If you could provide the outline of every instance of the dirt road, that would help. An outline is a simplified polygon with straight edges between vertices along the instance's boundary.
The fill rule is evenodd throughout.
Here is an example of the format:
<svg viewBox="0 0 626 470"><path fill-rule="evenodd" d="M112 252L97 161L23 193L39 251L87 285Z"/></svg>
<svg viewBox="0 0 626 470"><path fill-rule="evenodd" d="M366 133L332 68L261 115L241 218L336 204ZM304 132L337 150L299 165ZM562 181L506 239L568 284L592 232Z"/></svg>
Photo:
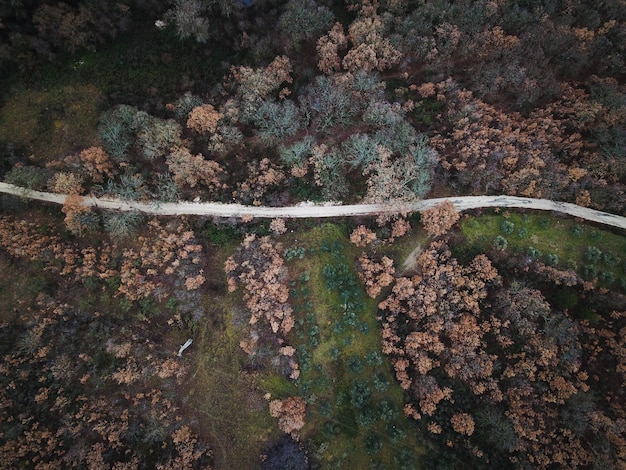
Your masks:
<svg viewBox="0 0 626 470"><path fill-rule="evenodd" d="M203 202L188 202L168 203L125 201L117 199L107 199L84 196L84 205L109 210L131 211L136 210L147 214L168 216L181 215L203 215L219 217L236 217L251 216L257 218L319 218L364 215L373 215L383 213L414 212L428 209L447 199L454 203L459 211L471 209L491 207L512 208L523 208L558 212L607 225L626 229L626 217L621 216L583 207L570 203L549 200L502 195L498 196L467 196L421 200L416 203L399 206L359 204L355 205L311 204L302 204L295 206L279 207L248 206L237 204L230 204ZM66 195L34 191L0 182L0 192L16 195L30 199L59 204L64 204Z"/></svg>

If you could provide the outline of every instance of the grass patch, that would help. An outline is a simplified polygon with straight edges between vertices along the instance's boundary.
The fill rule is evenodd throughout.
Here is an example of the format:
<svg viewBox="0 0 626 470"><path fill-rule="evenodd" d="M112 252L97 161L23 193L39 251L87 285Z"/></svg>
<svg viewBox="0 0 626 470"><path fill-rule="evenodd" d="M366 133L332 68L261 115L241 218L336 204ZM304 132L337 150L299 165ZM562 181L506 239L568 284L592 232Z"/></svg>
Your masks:
<svg viewBox="0 0 626 470"><path fill-rule="evenodd" d="M415 427L403 415L403 392L395 382L389 360L381 354L379 326L376 317L376 302L367 297L354 269L354 261L363 250L350 244L344 227L332 224L324 224L300 235L287 249L303 248L306 255L289 260L291 298L296 318L296 325L292 333L291 343L296 347L301 371L300 378L296 381L297 391L308 402L307 423L301 434L311 443L311 453L323 468L398 468L402 460L410 460L415 466L422 451L417 441Z"/></svg>
<svg viewBox="0 0 626 470"><path fill-rule="evenodd" d="M101 95L98 89L92 85L67 85L48 88L30 89L23 87L15 88L0 110L0 141L15 145L32 155L36 162L43 164L53 159L60 158L80 149L93 144L96 135L95 131L100 111Z"/></svg>
<svg viewBox="0 0 626 470"><path fill-rule="evenodd" d="M239 346L240 335L227 316L233 307L226 298L218 297L205 298L205 309L208 318L219 319L219 322L204 321L193 344L198 350L198 361L189 393L205 430L208 432L210 441L214 449L215 464L216 468L251 468L253 462L258 462L262 447L268 439L277 438L278 432L275 420L269 416L267 403L260 394L259 387L266 386L278 393L278 388L286 386L276 377L257 384L257 376L242 371L242 352Z"/></svg>
<svg viewBox="0 0 626 470"><path fill-rule="evenodd" d="M568 218L550 216L545 214L517 213L486 215L463 219L460 225L461 229L467 240L466 249L485 252L493 248L495 244L512 253L529 257L561 269L573 269L585 279L599 278L599 286L626 291L626 238L621 235L589 225L584 225ZM501 244L503 238L507 243Z"/></svg>

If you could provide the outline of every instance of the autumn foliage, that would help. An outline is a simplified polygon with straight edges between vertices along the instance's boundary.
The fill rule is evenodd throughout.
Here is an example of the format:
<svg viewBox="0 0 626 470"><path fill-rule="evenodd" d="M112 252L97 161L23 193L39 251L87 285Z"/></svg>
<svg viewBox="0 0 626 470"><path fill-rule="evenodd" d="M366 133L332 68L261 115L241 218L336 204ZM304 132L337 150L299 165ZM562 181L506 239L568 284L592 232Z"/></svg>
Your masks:
<svg viewBox="0 0 626 470"><path fill-rule="evenodd" d="M288 302L289 290L286 283L287 271L284 260L277 250L275 245L269 237L263 237L259 238L255 235L247 235L236 254L230 257L225 264L225 270L228 277L228 290L233 293L240 284L244 289L243 297L249 314L250 340L242 340L241 347L250 355L256 354L260 341L266 338L275 347L285 342L285 337L291 330L295 323L292 308ZM283 349L281 354L288 361L291 377L295 379L299 374L298 365L292 357L293 351L289 354Z"/></svg>
<svg viewBox="0 0 626 470"><path fill-rule="evenodd" d="M273 417L278 418L278 424L280 429L284 432L293 435L304 426L305 422L306 406L306 402L299 395L281 400L272 400L269 404L269 409L270 413Z"/></svg>
<svg viewBox="0 0 626 470"><path fill-rule="evenodd" d="M425 230L429 235L438 236L447 232L460 218L460 214L452 202L447 200L432 208L422 212L421 217L422 224Z"/></svg>
<svg viewBox="0 0 626 470"><path fill-rule="evenodd" d="M416 276L397 278L388 297L379 304L383 319L383 352L390 355L399 384L409 392L411 399L405 408L405 415L424 422L431 434L472 459L497 465L516 465L546 468L556 464L566 469L600 463L613 467L622 463L626 442L623 438L624 401L617 398L624 383L623 346L615 341L618 328L623 328L623 314L615 312L592 329L587 321L575 321L564 311L553 309L541 293L518 282L502 287L498 272L485 255L478 255L466 266L459 264L443 241L432 243L418 258ZM598 376L600 363L613 364L609 369L617 388ZM608 443L599 452L600 442Z"/></svg>

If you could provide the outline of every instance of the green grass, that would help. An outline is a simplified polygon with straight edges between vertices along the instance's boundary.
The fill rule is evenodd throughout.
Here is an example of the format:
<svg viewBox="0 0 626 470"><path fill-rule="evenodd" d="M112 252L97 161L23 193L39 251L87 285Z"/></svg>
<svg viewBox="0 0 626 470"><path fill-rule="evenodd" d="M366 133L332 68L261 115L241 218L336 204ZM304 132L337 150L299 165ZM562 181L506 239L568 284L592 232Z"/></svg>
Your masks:
<svg viewBox="0 0 626 470"><path fill-rule="evenodd" d="M545 214L511 213L506 217L502 214L472 217L461 220L461 229L467 240L467 245L474 251L489 251L493 246L494 239L499 236L506 239L508 252L515 254L524 254L535 258L547 264L554 264L561 269L572 269L585 278L592 278L595 270L599 280L599 285L604 287L623 290L626 285L626 238L621 235L589 225L585 225L568 218L550 216ZM600 253L596 260L586 252L591 247L596 248Z"/></svg>
<svg viewBox="0 0 626 470"><path fill-rule="evenodd" d="M416 427L403 416L403 391L395 382L389 360L381 354L379 326L376 317L376 301L367 297L354 271L354 262L363 250L349 243L345 227L329 224L324 224L299 235L290 247L299 246L306 248L306 257L288 262L291 280L291 301L295 311L296 323L290 341L296 347L302 375L296 382L298 391L308 402L307 423L301 434L311 443L311 452L324 468L355 468L366 469L380 464L383 468L396 468L399 454L410 455L413 462L417 461L422 450L417 441ZM329 288L327 277L323 273L326 266L343 266L340 281L350 283L349 296L341 297L340 289ZM390 402L394 411L389 422L381 418L380 403L386 400ZM365 384L370 393L367 404L360 409L358 392L360 384ZM403 437L393 441L388 425L402 430ZM388 385L377 389L374 378L379 374ZM370 454L372 441L380 443L381 449ZM309 281L303 281L300 276L307 272ZM345 305L350 302L356 305L351 308ZM274 390L282 388L274 384Z"/></svg>

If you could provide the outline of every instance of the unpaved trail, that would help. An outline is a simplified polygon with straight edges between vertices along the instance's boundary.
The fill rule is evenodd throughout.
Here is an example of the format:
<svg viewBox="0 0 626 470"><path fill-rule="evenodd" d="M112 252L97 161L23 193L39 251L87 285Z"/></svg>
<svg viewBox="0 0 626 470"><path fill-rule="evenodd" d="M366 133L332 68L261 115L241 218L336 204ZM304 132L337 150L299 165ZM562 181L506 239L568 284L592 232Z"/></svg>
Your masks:
<svg viewBox="0 0 626 470"><path fill-rule="evenodd" d="M229 204L205 202L189 202L167 203L127 201L116 199L97 198L89 196L84 196L84 205L104 209L126 211L139 211L147 214L164 216L187 215L201 215L219 217L290 218L320 218L383 214L384 213L419 212L433 207L446 200L451 201L459 211L489 207L512 208L521 208L559 212L591 221L620 228L626 229L626 217L608 213L566 202L502 195L496 196L465 196L422 200L418 202L401 206L364 204L349 205L315 204L301 204L296 206L278 207L250 206L238 204ZM35 191L0 182L0 192L11 194L30 199L59 204L64 204L66 195Z"/></svg>

